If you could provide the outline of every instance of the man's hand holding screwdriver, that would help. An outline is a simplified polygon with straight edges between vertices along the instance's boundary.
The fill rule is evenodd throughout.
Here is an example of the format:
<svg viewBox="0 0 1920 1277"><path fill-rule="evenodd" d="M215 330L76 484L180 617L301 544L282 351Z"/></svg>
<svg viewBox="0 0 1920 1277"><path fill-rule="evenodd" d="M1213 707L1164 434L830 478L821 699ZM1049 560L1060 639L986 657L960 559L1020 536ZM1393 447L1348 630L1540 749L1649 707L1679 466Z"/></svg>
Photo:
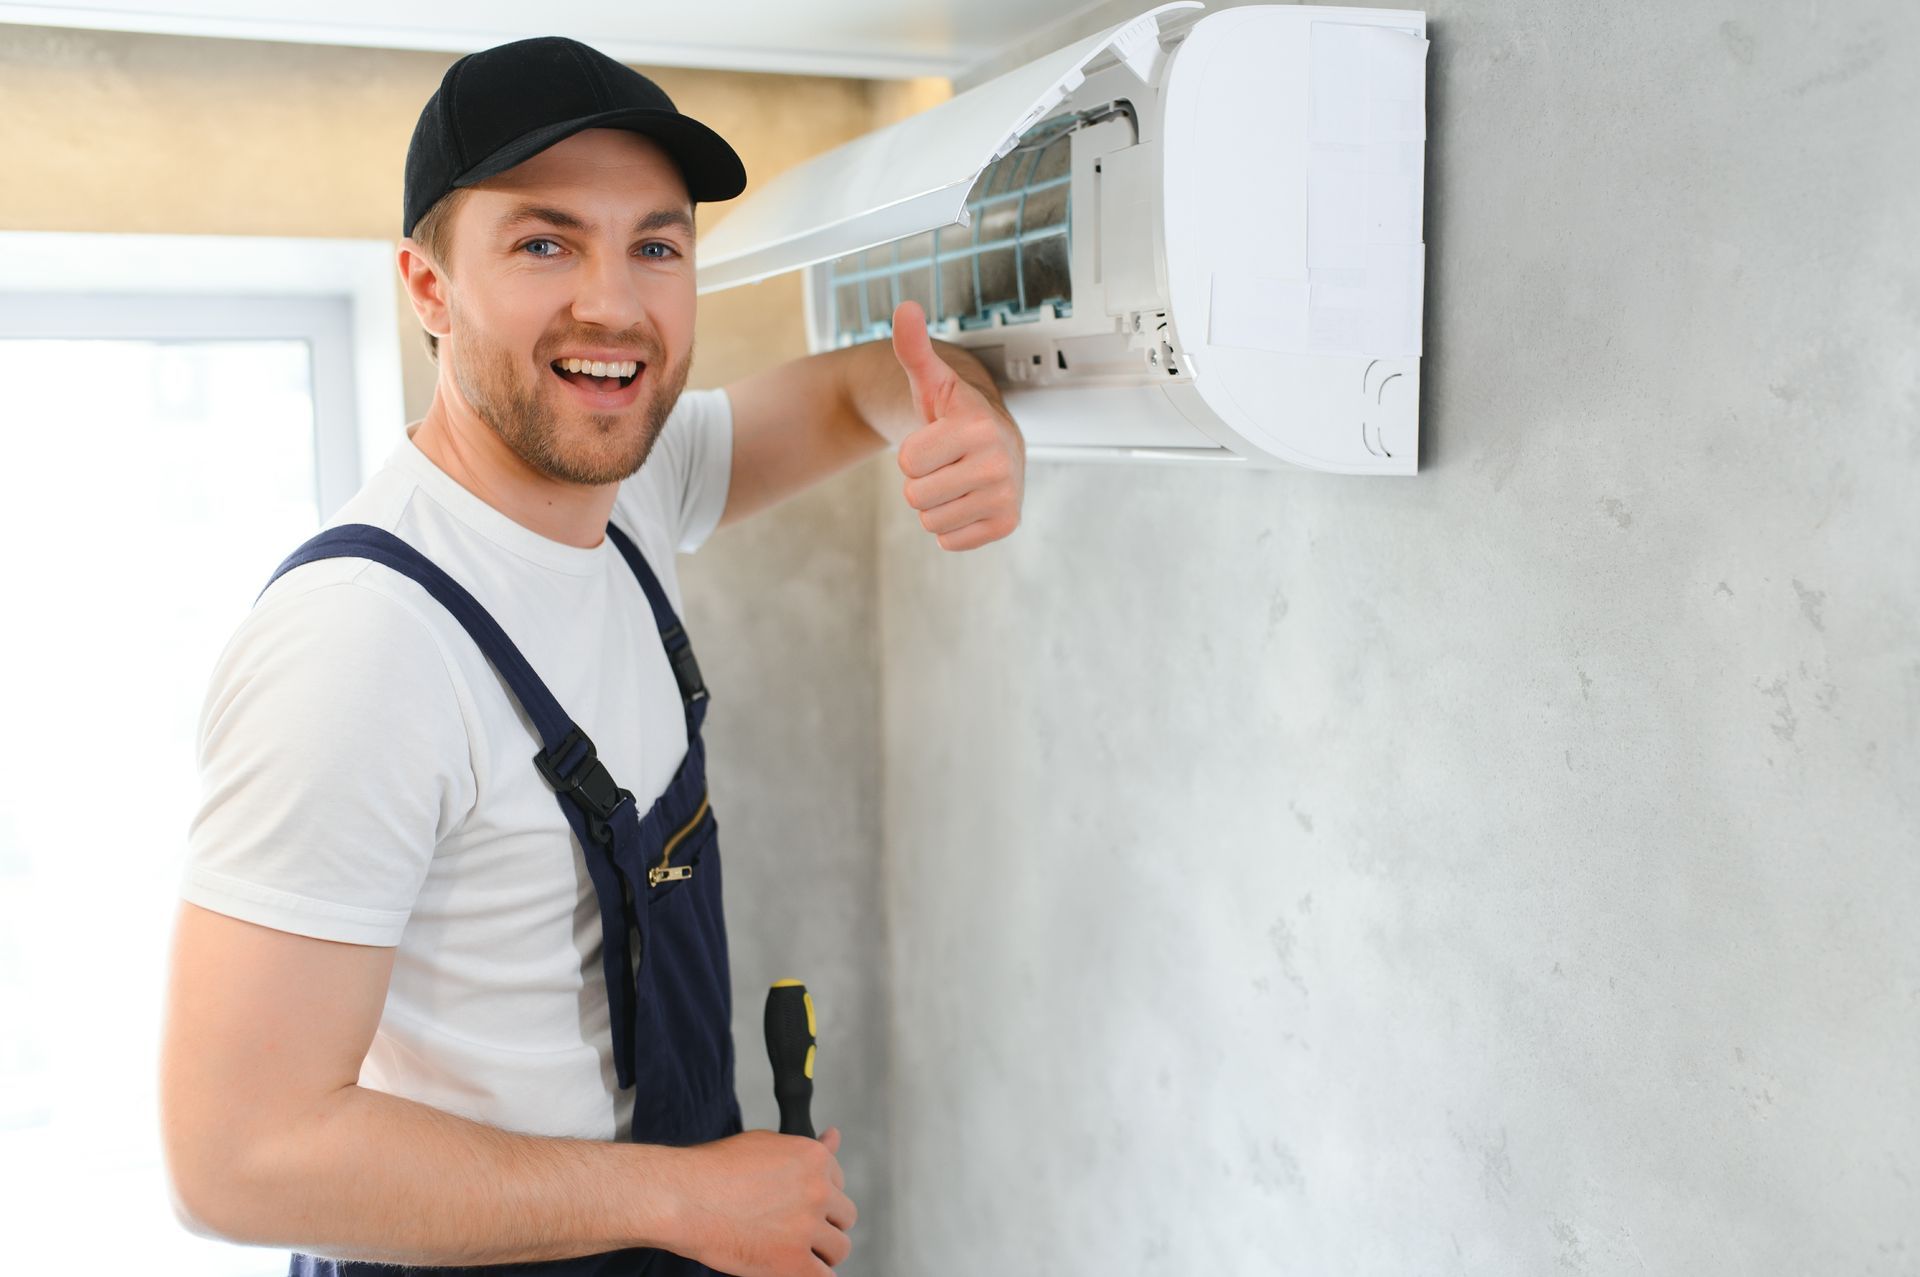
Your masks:
<svg viewBox="0 0 1920 1277"><path fill-rule="evenodd" d="M753 1129L721 1140L680 1150L684 1160L674 1167L675 1205L664 1247L734 1277L825 1277L849 1256L857 1208L844 1191L845 1176L836 1156L840 1143L840 1130L833 1126L817 1139Z"/></svg>

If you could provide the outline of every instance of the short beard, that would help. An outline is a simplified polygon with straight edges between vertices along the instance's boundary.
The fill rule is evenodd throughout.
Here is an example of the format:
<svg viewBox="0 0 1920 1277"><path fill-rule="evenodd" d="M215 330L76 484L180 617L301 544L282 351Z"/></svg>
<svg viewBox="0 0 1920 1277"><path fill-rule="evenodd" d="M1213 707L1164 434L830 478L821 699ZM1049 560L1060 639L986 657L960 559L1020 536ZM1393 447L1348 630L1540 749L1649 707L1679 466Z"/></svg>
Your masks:
<svg viewBox="0 0 1920 1277"><path fill-rule="evenodd" d="M468 355L469 342L450 341L454 380L473 410L526 465L551 479L583 485L601 485L622 481L640 470L683 390L692 358L692 350L671 370L650 363L637 375L659 378L646 402L646 423L636 438L623 438L628 413L590 413L586 419L591 423L591 440L571 443L563 437L551 395L542 395L540 386L526 386L517 379L514 356L502 349L491 348Z"/></svg>

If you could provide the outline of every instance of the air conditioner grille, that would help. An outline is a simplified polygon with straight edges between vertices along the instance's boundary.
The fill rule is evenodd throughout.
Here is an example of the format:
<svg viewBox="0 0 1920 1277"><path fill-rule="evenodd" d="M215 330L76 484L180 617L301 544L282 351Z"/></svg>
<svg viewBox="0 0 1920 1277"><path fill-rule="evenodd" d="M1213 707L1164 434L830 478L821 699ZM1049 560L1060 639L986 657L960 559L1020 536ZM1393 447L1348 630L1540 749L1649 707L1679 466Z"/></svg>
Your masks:
<svg viewBox="0 0 1920 1277"><path fill-rule="evenodd" d="M1054 116L1031 127L1012 150L983 169L967 196L969 224L944 227L841 257L828 264L829 331L834 345L843 346L889 337L892 312L902 300L918 300L935 330L952 322L967 330L991 327L997 322L1018 323L1072 314L1070 134L1087 120L1078 112Z"/></svg>

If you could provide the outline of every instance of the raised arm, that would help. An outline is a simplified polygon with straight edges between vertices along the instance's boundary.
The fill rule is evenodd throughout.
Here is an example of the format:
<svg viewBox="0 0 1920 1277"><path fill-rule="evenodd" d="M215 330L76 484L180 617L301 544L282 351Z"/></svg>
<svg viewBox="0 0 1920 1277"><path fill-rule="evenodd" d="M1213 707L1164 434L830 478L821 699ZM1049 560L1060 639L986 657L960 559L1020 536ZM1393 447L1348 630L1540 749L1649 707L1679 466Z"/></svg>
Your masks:
<svg viewBox="0 0 1920 1277"><path fill-rule="evenodd" d="M919 304L905 301L895 312L893 342L872 342L789 361L725 386L733 413L733 461L721 527L771 506L889 445L897 448L904 497L945 550L970 549L1008 535L1018 524L1024 489L1025 452L1022 438L986 368L964 347L929 340Z"/></svg>

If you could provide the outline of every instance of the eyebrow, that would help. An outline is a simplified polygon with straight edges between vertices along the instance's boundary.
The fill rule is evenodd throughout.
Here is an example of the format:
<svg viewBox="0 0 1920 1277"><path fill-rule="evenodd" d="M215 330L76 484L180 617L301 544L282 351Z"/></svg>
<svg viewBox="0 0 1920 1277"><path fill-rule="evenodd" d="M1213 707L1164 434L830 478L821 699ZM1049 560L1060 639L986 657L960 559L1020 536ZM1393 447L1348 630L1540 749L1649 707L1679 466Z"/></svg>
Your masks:
<svg viewBox="0 0 1920 1277"><path fill-rule="evenodd" d="M592 233L596 228L569 212L559 208L523 203L508 211L496 225L496 230L503 231L515 226L531 223L542 223L563 229ZM692 217L682 209L654 209L643 215L634 223L633 230L635 234L670 228L682 229L691 237L695 231Z"/></svg>

